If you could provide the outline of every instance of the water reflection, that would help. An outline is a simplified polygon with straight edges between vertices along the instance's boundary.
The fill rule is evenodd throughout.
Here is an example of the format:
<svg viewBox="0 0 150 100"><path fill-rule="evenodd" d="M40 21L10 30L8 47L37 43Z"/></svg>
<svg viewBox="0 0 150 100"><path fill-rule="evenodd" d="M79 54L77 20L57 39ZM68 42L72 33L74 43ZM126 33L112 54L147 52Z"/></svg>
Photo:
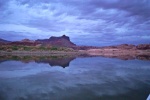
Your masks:
<svg viewBox="0 0 150 100"><path fill-rule="evenodd" d="M85 54L86 55L78 55L80 56L72 55L63 55L61 56L57 55L49 56L51 55L45 56L37 56L39 55L34 56L26 55L28 56L22 55L18 56L8 55L4 55L2 56L1 54L0 59L0 63L10 60L16 61L20 61L26 63L33 62L33 61L37 63L48 63L51 67L55 66L59 66L64 68L69 66L70 62L76 58L79 57L85 58L86 57L99 57L101 56L93 56ZM136 56L126 55L119 56L118 54L118 56L110 55L106 55L101 57L114 58L117 58L123 60L132 60L137 59L142 60L146 60L150 61L150 56L146 55L140 55Z"/></svg>
<svg viewBox="0 0 150 100"><path fill-rule="evenodd" d="M149 80L150 74L150 61L132 60L126 60L128 61L123 60L107 58L97 57L89 57L87 58L77 58L73 60L69 63L69 67L64 68L60 67L49 67L49 61L40 62L39 58L35 58L35 60L28 60L21 62L16 58L15 62L11 60L9 61L1 62L0 67L0 100L146 100L150 92L150 78ZM61 61L59 57L53 57L54 60L58 59L58 62ZM73 59L72 57L66 58L67 59ZM23 63L27 61L29 63ZM56 62L55 65L59 65ZM40 59L43 60L44 58Z"/></svg>
<svg viewBox="0 0 150 100"><path fill-rule="evenodd" d="M59 66L64 68L69 66L70 62L76 58L75 56L14 56L8 55L10 56L0 56L1 60L0 58L0 63L10 60L15 61L20 61L26 63L32 62L41 63L48 63L51 67L55 66Z"/></svg>
<svg viewBox="0 0 150 100"><path fill-rule="evenodd" d="M54 56L49 59L45 59L35 60L35 62L40 63L47 63L51 66L60 66L64 68L69 66L70 62L76 58L74 57L60 57Z"/></svg>

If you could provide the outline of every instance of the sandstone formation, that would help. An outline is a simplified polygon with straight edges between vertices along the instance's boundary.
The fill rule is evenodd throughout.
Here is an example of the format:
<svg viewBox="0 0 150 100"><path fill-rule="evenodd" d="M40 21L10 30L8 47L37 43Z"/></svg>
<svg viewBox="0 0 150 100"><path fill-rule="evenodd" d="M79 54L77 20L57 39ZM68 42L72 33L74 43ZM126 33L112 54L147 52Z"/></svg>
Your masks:
<svg viewBox="0 0 150 100"><path fill-rule="evenodd" d="M64 35L60 37L55 37L53 36L48 39L39 39L35 41L44 45L49 45L47 44L54 46L68 47L72 47L77 46L72 42L71 42L69 37L65 35Z"/></svg>

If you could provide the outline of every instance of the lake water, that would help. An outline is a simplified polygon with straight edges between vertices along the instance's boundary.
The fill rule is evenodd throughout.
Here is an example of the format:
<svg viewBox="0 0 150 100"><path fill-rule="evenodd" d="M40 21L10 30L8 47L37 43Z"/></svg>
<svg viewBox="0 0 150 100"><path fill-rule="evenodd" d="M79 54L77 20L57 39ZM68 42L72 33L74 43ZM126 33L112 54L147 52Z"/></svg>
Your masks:
<svg viewBox="0 0 150 100"><path fill-rule="evenodd" d="M60 59L58 58L49 60L49 59L42 60L37 60L23 61L18 59L16 60L1 60L0 65L0 100L146 100L150 93L150 61L134 60L122 60L113 58L93 57L88 57L86 58L68 58Z"/></svg>

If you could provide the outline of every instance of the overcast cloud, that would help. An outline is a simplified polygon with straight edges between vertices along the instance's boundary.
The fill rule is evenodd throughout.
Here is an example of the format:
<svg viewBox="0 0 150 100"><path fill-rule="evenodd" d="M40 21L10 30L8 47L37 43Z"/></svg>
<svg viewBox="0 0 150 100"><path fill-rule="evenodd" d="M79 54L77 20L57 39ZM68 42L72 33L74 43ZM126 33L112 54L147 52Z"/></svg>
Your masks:
<svg viewBox="0 0 150 100"><path fill-rule="evenodd" d="M150 0L0 0L0 38L8 40L20 40L26 38L33 39L31 40L48 38L51 36L60 36L64 34L69 36L73 42L79 45L91 45L95 46L112 45L127 43L133 44L146 43L150 43Z"/></svg>

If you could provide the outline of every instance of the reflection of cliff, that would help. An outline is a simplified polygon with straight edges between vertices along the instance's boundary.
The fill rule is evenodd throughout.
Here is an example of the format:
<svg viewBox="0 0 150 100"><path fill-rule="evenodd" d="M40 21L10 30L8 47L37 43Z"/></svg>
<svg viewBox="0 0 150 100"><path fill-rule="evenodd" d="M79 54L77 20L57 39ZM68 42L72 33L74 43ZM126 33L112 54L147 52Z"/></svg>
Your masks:
<svg viewBox="0 0 150 100"><path fill-rule="evenodd" d="M64 68L69 66L70 62L76 58L73 57L69 57L65 58L54 58L50 59L38 60L35 62L40 63L49 63L50 66L60 66Z"/></svg>
<svg viewBox="0 0 150 100"><path fill-rule="evenodd" d="M34 61L37 63L47 63L51 66L60 66L64 68L69 66L70 62L76 58L77 57L71 56L0 56L0 63L10 60L20 61L26 63L28 63Z"/></svg>
<svg viewBox="0 0 150 100"><path fill-rule="evenodd" d="M26 63L33 62L33 61L37 63L47 63L51 66L60 66L64 68L69 66L70 62L76 58L77 57L79 56L74 55L70 56L16 56L6 55L4 56L0 56L0 63L10 60L19 61ZM146 60L150 61L150 56L146 55L139 55L135 56L127 55L98 55L100 56L94 55L96 56L92 55L88 55L84 54L86 55L80 55L79 57L101 57L101 56L109 58L116 58L124 60L131 60L133 59Z"/></svg>

